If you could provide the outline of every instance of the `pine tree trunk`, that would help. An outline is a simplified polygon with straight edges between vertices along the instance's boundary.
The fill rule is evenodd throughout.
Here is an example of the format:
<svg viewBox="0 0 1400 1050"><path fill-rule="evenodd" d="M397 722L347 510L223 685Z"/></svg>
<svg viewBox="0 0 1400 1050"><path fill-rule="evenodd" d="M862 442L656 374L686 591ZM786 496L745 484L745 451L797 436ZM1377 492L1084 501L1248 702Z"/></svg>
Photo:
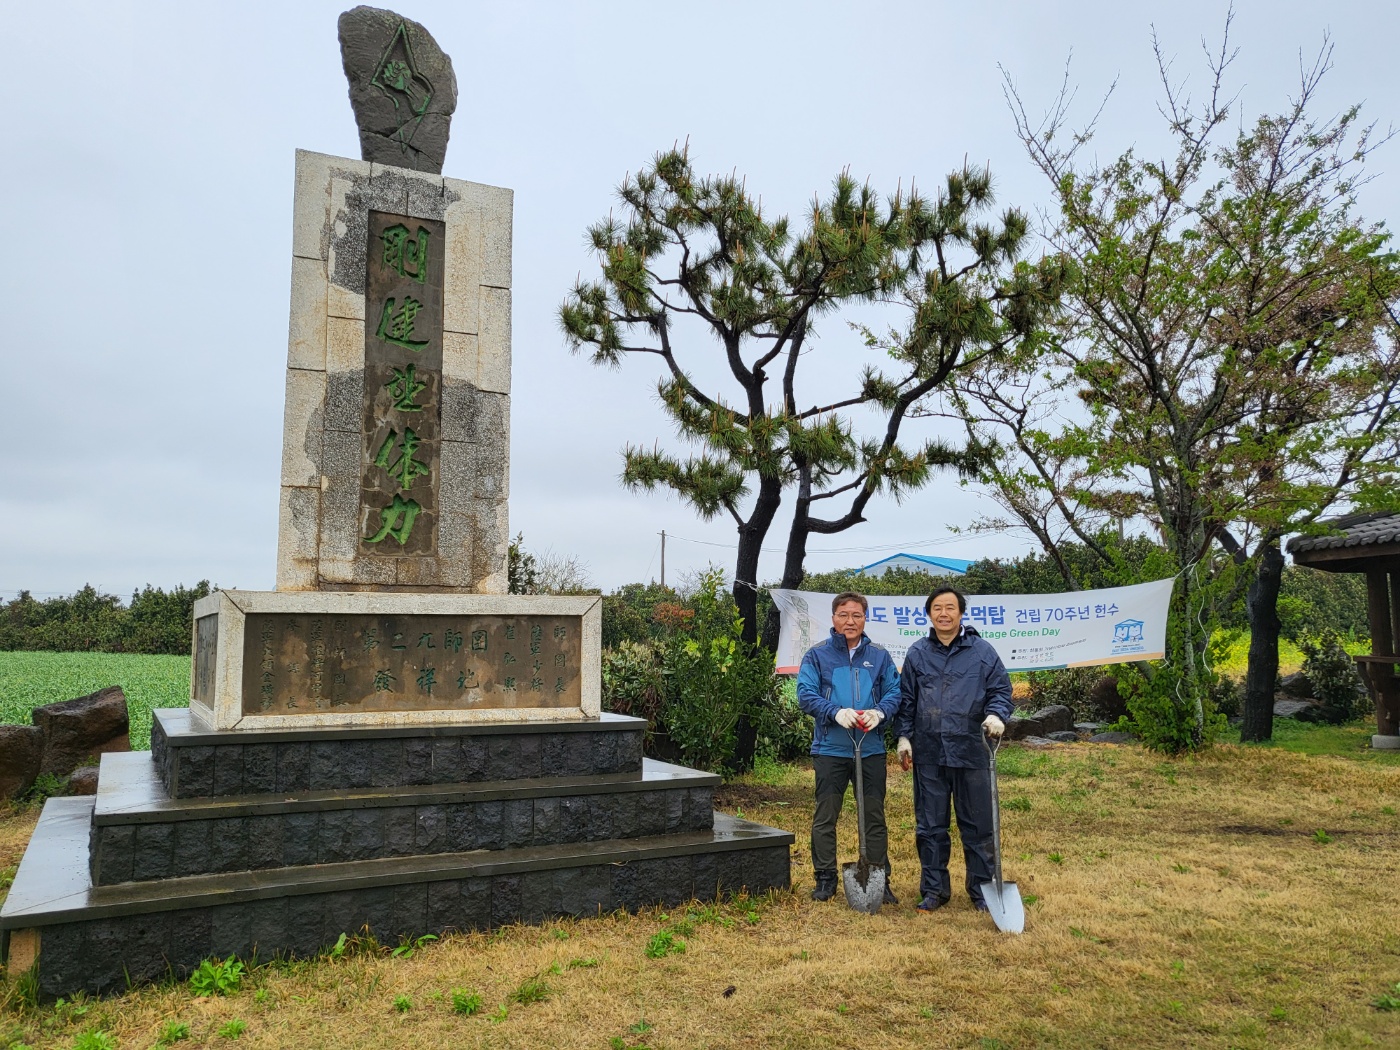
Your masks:
<svg viewBox="0 0 1400 1050"><path fill-rule="evenodd" d="M1271 739L1273 718L1274 692L1279 663L1278 648L1281 625L1277 612L1277 603L1281 586L1284 561L1278 542L1274 541L1266 545L1262 550L1256 575L1247 592L1246 609L1251 635L1242 714L1241 741L1259 742Z"/></svg>
<svg viewBox="0 0 1400 1050"><path fill-rule="evenodd" d="M736 605L743 622L740 642L750 648L758 643L757 600L757 576L762 545L781 501L781 486L777 480L765 478L761 481L755 506L747 522L740 527L733 590ZM731 766L736 772L752 769L756 753L758 723L742 715L736 725L736 741Z"/></svg>

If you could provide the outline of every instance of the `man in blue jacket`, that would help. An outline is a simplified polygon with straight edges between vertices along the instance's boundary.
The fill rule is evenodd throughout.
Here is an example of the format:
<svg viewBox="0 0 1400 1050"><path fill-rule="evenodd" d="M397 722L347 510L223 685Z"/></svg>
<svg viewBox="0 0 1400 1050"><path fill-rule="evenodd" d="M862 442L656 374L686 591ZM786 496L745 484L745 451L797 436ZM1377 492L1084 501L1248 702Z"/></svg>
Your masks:
<svg viewBox="0 0 1400 1050"><path fill-rule="evenodd" d="M897 750L903 770L913 768L916 841L921 863L920 912L932 912L949 901L950 803L955 810L966 863L966 888L977 909L987 911L980 887L993 879L994 857L990 754L984 735L999 739L1013 710L1010 679L996 650L971 627L961 622L967 604L964 595L949 586L935 590L924 606L933 627L929 636L915 641L906 654L901 677L901 703L896 720Z"/></svg>
<svg viewBox="0 0 1400 1050"><path fill-rule="evenodd" d="M836 826L848 784L854 783L855 741L860 741L866 823L865 836L869 865L889 870L884 802L886 789L886 752L879 724L894 715L900 703L899 675L887 651L864 636L867 600L858 593L844 592L833 599L833 627L828 640L809 649L803 658L797 681L799 706L815 719L811 752L815 774L815 808L811 837L811 853L815 879L814 900L827 901L837 892ZM884 902L897 905L887 879Z"/></svg>

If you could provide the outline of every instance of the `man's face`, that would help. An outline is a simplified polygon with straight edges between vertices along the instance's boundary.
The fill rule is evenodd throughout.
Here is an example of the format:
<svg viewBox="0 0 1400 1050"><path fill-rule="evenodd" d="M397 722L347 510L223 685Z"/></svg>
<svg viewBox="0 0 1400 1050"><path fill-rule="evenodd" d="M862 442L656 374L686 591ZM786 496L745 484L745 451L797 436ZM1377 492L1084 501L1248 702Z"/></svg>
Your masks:
<svg viewBox="0 0 1400 1050"><path fill-rule="evenodd" d="M860 603L853 601L847 601L838 606L833 615L833 627L846 638L849 643L858 641L863 633L865 618L865 612Z"/></svg>
<svg viewBox="0 0 1400 1050"><path fill-rule="evenodd" d="M930 618L936 633L945 638L955 634L960 624L961 614L957 597L951 593L937 595L929 608Z"/></svg>

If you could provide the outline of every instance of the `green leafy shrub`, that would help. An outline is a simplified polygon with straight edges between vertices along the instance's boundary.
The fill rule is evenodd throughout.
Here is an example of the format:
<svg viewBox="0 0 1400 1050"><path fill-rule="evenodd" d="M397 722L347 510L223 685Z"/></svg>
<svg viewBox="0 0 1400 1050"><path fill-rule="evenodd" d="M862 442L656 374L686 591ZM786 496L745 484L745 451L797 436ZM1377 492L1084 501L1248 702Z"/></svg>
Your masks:
<svg viewBox="0 0 1400 1050"><path fill-rule="evenodd" d="M1339 635L1329 628L1316 635L1301 639L1299 645L1305 656L1303 669L1312 684L1316 699L1320 701L1324 720L1334 723L1341 723L1370 713L1372 706L1368 696L1361 688L1361 682L1353 659L1346 651Z"/></svg>
<svg viewBox="0 0 1400 1050"><path fill-rule="evenodd" d="M650 938L645 949L645 955L649 958L663 958L672 954L683 954L686 950L686 942L670 930L663 930Z"/></svg>
<svg viewBox="0 0 1400 1050"><path fill-rule="evenodd" d="M660 720L664 703L664 682L661 652L650 642L639 642L623 640L614 648L603 650L601 676L603 707L610 711L646 719L651 726Z"/></svg>
<svg viewBox="0 0 1400 1050"><path fill-rule="evenodd" d="M393 998L392 1005L396 1012L403 1013L410 1011L413 1005L411 998L409 996L400 994Z"/></svg>
<svg viewBox="0 0 1400 1050"><path fill-rule="evenodd" d="M1073 711L1076 721L1089 717L1100 718L1101 712L1094 711L1089 698L1103 672L1099 667L1078 667L1028 672L1026 677L1030 688L1031 707L1037 709L1052 705L1063 705Z"/></svg>
<svg viewBox="0 0 1400 1050"><path fill-rule="evenodd" d="M105 1031L94 1029L82 1033L75 1039L72 1050L117 1050L117 1041L113 1035Z"/></svg>
<svg viewBox="0 0 1400 1050"><path fill-rule="evenodd" d="M707 770L719 770L733 754L738 720L745 715L759 722L770 716L777 702L778 686L772 654L761 648L750 648L741 641L742 621L731 597L723 588L723 573L713 570L705 574L693 599L694 615L688 624L678 628L666 645L663 667L665 678L665 732L686 763Z"/></svg>

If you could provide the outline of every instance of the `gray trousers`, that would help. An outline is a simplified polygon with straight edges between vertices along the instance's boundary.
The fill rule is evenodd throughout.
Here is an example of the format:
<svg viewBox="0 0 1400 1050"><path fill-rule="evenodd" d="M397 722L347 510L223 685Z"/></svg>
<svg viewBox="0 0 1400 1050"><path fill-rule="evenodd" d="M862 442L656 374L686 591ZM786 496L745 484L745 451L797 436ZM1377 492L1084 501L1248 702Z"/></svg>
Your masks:
<svg viewBox="0 0 1400 1050"><path fill-rule="evenodd" d="M993 879L994 855L990 769L965 768L920 763L916 757L914 765L914 803L916 822L916 842L921 864L920 896L947 901L951 894L948 865L951 849L950 822L950 803L955 812L965 859L967 892L974 901L982 900L981 885Z"/></svg>
<svg viewBox="0 0 1400 1050"><path fill-rule="evenodd" d="M814 755L812 759L815 775L815 808L811 837L811 853L814 871L834 871L837 867L837 848L836 825L843 807L847 786L854 785L854 757ZM882 752L861 758L866 823L865 832L867 856L870 866L887 868L887 831L884 810L886 787L886 755Z"/></svg>

